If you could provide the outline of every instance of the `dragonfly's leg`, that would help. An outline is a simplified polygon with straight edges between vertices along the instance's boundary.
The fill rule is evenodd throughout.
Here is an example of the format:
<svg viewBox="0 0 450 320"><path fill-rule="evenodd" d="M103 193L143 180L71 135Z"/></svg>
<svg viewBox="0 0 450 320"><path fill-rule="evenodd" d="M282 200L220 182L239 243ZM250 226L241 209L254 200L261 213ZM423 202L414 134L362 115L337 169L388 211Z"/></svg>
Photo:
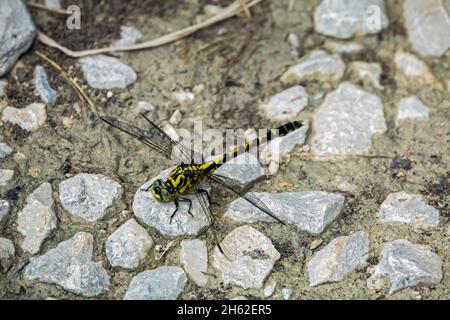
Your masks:
<svg viewBox="0 0 450 320"><path fill-rule="evenodd" d="M145 191L146 192L150 190L152 186L151 184L146 188L140 189L140 191Z"/></svg>
<svg viewBox="0 0 450 320"><path fill-rule="evenodd" d="M194 216L191 211L192 205L192 200L187 198L179 198L179 200L188 202L189 204L188 212L193 218Z"/></svg>
<svg viewBox="0 0 450 320"><path fill-rule="evenodd" d="M170 218L170 225L172 222L172 220L179 208L179 203L177 199L174 199L174 201L176 208L174 212L172 214Z"/></svg>
<svg viewBox="0 0 450 320"><path fill-rule="evenodd" d="M199 193L205 193L207 197L208 201L210 205L213 204L219 206L219 204L215 202L212 202L208 191L204 189L197 189L196 191Z"/></svg>

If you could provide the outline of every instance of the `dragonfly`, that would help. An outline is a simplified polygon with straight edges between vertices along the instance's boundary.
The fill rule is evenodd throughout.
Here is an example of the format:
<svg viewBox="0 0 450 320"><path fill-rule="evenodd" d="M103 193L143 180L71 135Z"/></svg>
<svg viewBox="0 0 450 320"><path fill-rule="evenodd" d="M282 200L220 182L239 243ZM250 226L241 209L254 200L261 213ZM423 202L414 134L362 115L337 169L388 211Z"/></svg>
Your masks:
<svg viewBox="0 0 450 320"><path fill-rule="evenodd" d="M204 184L205 180L212 180L238 196L244 199L281 224L287 225L268 208L264 202L246 188L241 186L238 181L215 172L219 167L240 155L247 152L253 147L257 147L269 142L275 138L284 136L304 126L301 121L295 121L289 122L275 129L268 130L265 134L232 148L227 152L208 161L204 161L203 156L201 163L195 163L194 159L199 159L194 152L179 142L173 139L145 115L141 113L142 117L148 122L149 128L145 130L128 123L109 116L101 116L101 119L109 125L140 141L169 160L175 159L179 164L171 171L166 179L157 179L147 188L141 191L150 192L156 200L163 202L174 202L176 208L170 217L170 223L179 209L179 202L187 202L189 206L188 213L193 216L191 211L192 200L185 197L186 194L194 192L204 214L206 214L214 232L214 236L220 250L223 253L219 243L216 231L214 217L211 211L211 204L218 204L213 202ZM206 199L202 196L206 194Z"/></svg>

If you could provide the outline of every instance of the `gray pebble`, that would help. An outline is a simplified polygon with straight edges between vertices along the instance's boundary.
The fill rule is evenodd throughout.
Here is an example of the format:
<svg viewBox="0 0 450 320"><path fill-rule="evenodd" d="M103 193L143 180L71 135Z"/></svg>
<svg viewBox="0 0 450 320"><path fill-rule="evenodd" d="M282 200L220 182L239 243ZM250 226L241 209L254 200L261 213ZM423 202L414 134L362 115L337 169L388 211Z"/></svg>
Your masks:
<svg viewBox="0 0 450 320"><path fill-rule="evenodd" d="M106 255L110 263L114 267L120 267L130 269L135 269L146 256L149 250L153 245L153 240L144 228L137 223L134 219L130 219L121 226L112 234L107 239L105 245Z"/></svg>
<svg viewBox="0 0 450 320"><path fill-rule="evenodd" d="M14 245L12 241L8 239L0 237L0 266L2 270L2 272L4 272L8 271L12 264L12 262L14 258L15 252Z"/></svg>
<svg viewBox="0 0 450 320"><path fill-rule="evenodd" d="M346 155L368 153L372 147L372 135L384 132L387 128L384 114L383 103L379 97L363 90L356 86L347 82L343 82L335 91L329 93L314 116L314 123L315 133L312 139L311 149L314 154L332 158L339 158L339 155Z"/></svg>
<svg viewBox="0 0 450 320"><path fill-rule="evenodd" d="M327 245L316 253L307 264L310 286L316 286L324 283L340 281L348 274L353 271L359 266L365 263L366 259L366 255L369 251L369 247L370 243L368 233L360 231L347 236L339 237L333 240Z"/></svg>
<svg viewBox="0 0 450 320"><path fill-rule="evenodd" d="M0 187L7 186L14 176L14 170L6 169L0 169Z"/></svg>
<svg viewBox="0 0 450 320"><path fill-rule="evenodd" d="M426 4L421 0L404 0L404 15L405 25L408 31L409 40L414 50L425 56L442 56L450 47L450 18L450 7L448 1L427 1Z"/></svg>
<svg viewBox="0 0 450 320"><path fill-rule="evenodd" d="M47 103L51 103L55 102L58 96L58 94L50 85L48 81L47 75L44 68L42 66L38 65L35 69L34 74L34 78L35 88L36 90L39 94L43 102Z"/></svg>
<svg viewBox="0 0 450 320"><path fill-rule="evenodd" d="M340 213L343 207L345 199L343 195L317 191L311 191L309 192L285 192L277 193L255 192L254 194L267 205L268 208L274 213L284 222L296 226L299 230L303 230L315 234L321 233ZM225 215L236 221L250 223L261 222L276 222L275 220L242 198L240 198L231 203Z"/></svg>
<svg viewBox="0 0 450 320"><path fill-rule="evenodd" d="M425 203L422 196L405 192L390 193L382 204L378 213L378 217L385 222L398 222L411 225L420 228L428 228L437 227L440 223L440 218L439 211L435 208Z"/></svg>
<svg viewBox="0 0 450 320"><path fill-rule="evenodd" d="M57 218L53 208L54 202L52 195L52 189L50 183L46 182L41 185L31 193L24 208L18 213L17 224L17 228L24 238L21 247L23 250L32 254L36 254L39 250L42 243L57 226Z"/></svg>
<svg viewBox="0 0 450 320"><path fill-rule="evenodd" d="M308 95L304 87L297 85L295 85L271 97L269 101L260 107L263 111L268 119L272 121L285 121L294 119L300 111L306 107L308 103Z"/></svg>
<svg viewBox="0 0 450 320"><path fill-rule="evenodd" d="M13 149L7 144L3 142L0 142L0 159L6 158L8 156L13 152Z"/></svg>
<svg viewBox="0 0 450 320"><path fill-rule="evenodd" d="M93 88L101 89L124 88L136 81L137 76L133 69L119 60L115 58L103 55L97 55L93 56L89 56L79 59L83 73L89 85Z"/></svg>
<svg viewBox="0 0 450 320"><path fill-rule="evenodd" d="M0 223L2 222L4 218L8 215L10 209L10 205L8 201L6 200L0 200Z"/></svg>
<svg viewBox="0 0 450 320"><path fill-rule="evenodd" d="M248 225L244 225L235 229L226 236L220 244L225 254L222 254L217 246L214 251L212 263L214 267L220 271L222 275L222 280L225 285L229 285L238 286L246 289L251 288L262 288L265 278L269 275L273 268L275 262L280 258L280 254L273 245L270 239L260 232Z"/></svg>
<svg viewBox="0 0 450 320"><path fill-rule="evenodd" d="M325 35L343 39L348 39L355 35L361 35L378 33L384 28L386 28L389 22L386 14L383 0L323 0L320 5L316 7L314 14L314 25L316 31Z"/></svg>
<svg viewBox="0 0 450 320"><path fill-rule="evenodd" d="M66 210L71 214L82 218L90 222L96 221L106 215L107 211L122 194L122 188L120 184L113 180L102 175L94 174L81 173L61 182L59 186L59 195L61 203Z"/></svg>
<svg viewBox="0 0 450 320"><path fill-rule="evenodd" d="M442 261L440 257L431 251L430 247L413 244L406 240L400 239L385 244L381 253L381 259L379 263L375 268L374 272L368 280L368 288L380 290L384 287L379 285L383 283L382 279L388 277L390 285L388 294L391 295L400 290L407 287L413 287L419 285L429 285L438 284L441 280L443 276L442 269Z"/></svg>
<svg viewBox="0 0 450 320"><path fill-rule="evenodd" d="M206 286L209 277L202 273L207 271L208 263L208 254L207 249L206 242L198 239L194 239L192 240L184 240L181 242L180 257L180 261L186 273L188 274L189 278L193 280L195 284L202 287Z"/></svg>
<svg viewBox="0 0 450 320"><path fill-rule="evenodd" d="M19 125L23 129L30 131L35 131L44 125L47 117L45 107L45 105L41 103L33 103L25 107L20 109L8 106L3 111L2 122L8 122Z"/></svg>
<svg viewBox="0 0 450 320"><path fill-rule="evenodd" d="M102 266L101 262L91 262L93 250L93 235L83 232L78 232L71 238L58 244L56 248L51 249L41 256L30 259L30 263L25 267L24 276L26 280L37 280L58 285L70 292L87 297L92 297L101 294L107 290L110 278L106 271Z"/></svg>
<svg viewBox="0 0 450 320"><path fill-rule="evenodd" d="M176 300L185 289L187 282L187 276L181 268L174 266L163 266L152 270L142 272L135 276L132 280L125 295L124 300Z"/></svg>
<svg viewBox="0 0 450 320"><path fill-rule="evenodd" d="M217 169L215 173L232 179L238 182L241 187L247 187L253 183L260 179L264 176L265 171L263 167L255 156L250 153L246 153L238 156Z"/></svg>
<svg viewBox="0 0 450 320"><path fill-rule="evenodd" d="M395 121L398 126L402 121L410 119L411 120L427 120L429 117L429 109L418 97L414 96L409 96L411 97L404 98L400 101L397 107L397 113Z"/></svg>
<svg viewBox="0 0 450 320"><path fill-rule="evenodd" d="M16 62L21 54L28 50L32 44L36 33L36 28L28 11L27 10L26 6L22 0L2 0L0 3L0 77L4 76L13 66Z"/></svg>
<svg viewBox="0 0 450 320"><path fill-rule="evenodd" d="M112 47L124 47L129 46L135 44L138 40L142 38L142 34L136 28L129 26L121 26L121 39L117 40L113 42Z"/></svg>

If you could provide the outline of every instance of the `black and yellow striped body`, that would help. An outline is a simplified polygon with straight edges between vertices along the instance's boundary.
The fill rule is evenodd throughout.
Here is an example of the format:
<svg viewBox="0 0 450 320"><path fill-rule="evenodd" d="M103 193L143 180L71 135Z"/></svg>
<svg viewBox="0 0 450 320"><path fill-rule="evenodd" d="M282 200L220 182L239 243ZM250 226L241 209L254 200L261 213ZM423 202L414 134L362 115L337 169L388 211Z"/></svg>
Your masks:
<svg viewBox="0 0 450 320"><path fill-rule="evenodd" d="M279 136L281 137L301 127L302 123L298 121L294 121L279 127L279 128L270 130L266 134L251 141L235 147L230 151L212 160L202 164L182 164L176 167L169 175L164 184L172 195L181 195L186 193L193 188L206 176L213 173L217 168L241 154L248 152L251 148L256 147L270 141L274 138Z"/></svg>

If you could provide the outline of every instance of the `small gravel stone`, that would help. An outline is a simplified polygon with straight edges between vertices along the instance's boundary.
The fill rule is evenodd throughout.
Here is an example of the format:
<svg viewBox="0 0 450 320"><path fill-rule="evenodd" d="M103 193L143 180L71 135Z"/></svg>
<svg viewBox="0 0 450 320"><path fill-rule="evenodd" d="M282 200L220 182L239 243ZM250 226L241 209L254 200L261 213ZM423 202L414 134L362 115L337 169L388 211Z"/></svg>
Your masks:
<svg viewBox="0 0 450 320"><path fill-rule="evenodd" d="M36 90L39 94L43 102L48 103L52 103L56 101L58 96L58 94L50 85L48 81L48 78L44 68L39 65L35 67L34 74L34 78L35 88Z"/></svg>
<svg viewBox="0 0 450 320"><path fill-rule="evenodd" d="M246 153L240 155L226 163L215 171L217 174L228 177L235 180L235 181L239 182L240 186L245 188L258 180L263 177L265 172L263 167L255 156L250 153Z"/></svg>
<svg viewBox="0 0 450 320"><path fill-rule="evenodd" d="M179 141L180 139L180 137L177 131L173 126L168 123L165 126L164 124L163 130L171 139L175 141Z"/></svg>
<svg viewBox="0 0 450 320"><path fill-rule="evenodd" d="M355 35L361 35L377 33L388 26L389 21L385 11L384 0L323 0L320 5L316 7L314 14L314 24L316 32L329 36L342 39L348 39Z"/></svg>
<svg viewBox="0 0 450 320"><path fill-rule="evenodd" d="M277 282L274 280L270 280L266 285L263 291L263 294L265 298L270 298L268 297L272 296L275 291L277 286Z"/></svg>
<svg viewBox="0 0 450 320"><path fill-rule="evenodd" d="M369 251L369 247L370 243L368 233L360 231L347 236L339 237L333 240L321 250L317 252L307 264L310 286L316 286L324 283L341 281L348 274L353 271L359 266L365 263L366 259L366 255Z"/></svg>
<svg viewBox="0 0 450 320"><path fill-rule="evenodd" d="M336 194L319 191L310 191L308 192L284 192L278 193L254 192L255 195L266 204L268 208L280 218L284 222L296 226L299 230L303 230L315 234L319 234L341 213L345 199L341 194ZM249 223L262 222L276 222L274 219L251 204L244 199L240 198L231 203L226 213L226 216L236 221Z"/></svg>
<svg viewBox="0 0 450 320"><path fill-rule="evenodd" d="M296 85L277 94L271 97L271 99L260 107L265 114L267 118L273 121L282 121L291 120L296 117L298 113L306 107L308 103L308 95L304 87Z"/></svg>
<svg viewBox="0 0 450 320"><path fill-rule="evenodd" d="M396 77L399 84L403 86L406 86L410 84L433 84L439 87L440 85L425 62L424 62L414 55L400 50L395 53L394 60L396 67L400 72Z"/></svg>
<svg viewBox="0 0 450 320"><path fill-rule="evenodd" d="M321 239L316 239L312 241L310 245L310 249L313 250L314 250L320 246L323 242L323 240Z"/></svg>
<svg viewBox="0 0 450 320"><path fill-rule="evenodd" d="M177 109L171 116L169 120L169 123L176 125L180 123L182 119L182 115L180 111Z"/></svg>
<svg viewBox="0 0 450 320"><path fill-rule="evenodd" d="M79 59L83 73L89 85L93 88L101 89L124 88L136 81L137 76L133 69L116 58L103 55L96 55L94 56L89 56Z"/></svg>
<svg viewBox="0 0 450 320"><path fill-rule="evenodd" d="M450 30L450 6L448 1L430 0L425 2L421 0L405 0L404 5L404 13L405 25L408 31L409 40L413 48L422 55L431 56L442 56L450 47L450 33L447 31Z"/></svg>
<svg viewBox="0 0 450 320"><path fill-rule="evenodd" d="M120 267L130 269L135 269L146 256L149 250L153 245L153 240L144 228L137 223L134 219L130 219L121 226L107 238L105 245L106 256L113 267Z"/></svg>
<svg viewBox="0 0 450 320"><path fill-rule="evenodd" d="M192 211L193 217L187 212L188 208L188 203L180 202L180 207L170 224L170 218L175 210L175 204L172 202L166 203L156 200L153 196L150 191L142 191L151 185L155 179L161 178L165 180L174 167L172 167L163 171L157 176L141 186L134 196L133 207L133 211L136 217L149 226L156 228L162 235L167 236L197 235L209 225L208 217L204 213L200 204L195 195L186 195L186 198L192 199ZM207 206L207 200L205 198Z"/></svg>
<svg viewBox="0 0 450 320"><path fill-rule="evenodd" d="M220 244L225 254L222 254L217 246L214 251L212 265L222 273L222 280L226 286L233 285L241 287L245 289L252 288L262 288L264 280L272 270L275 262L280 258L280 254L274 247L270 239L260 232L247 225L235 229L226 236Z"/></svg>
<svg viewBox="0 0 450 320"><path fill-rule="evenodd" d="M117 40L113 42L112 47L124 47L132 45L142 38L142 35L139 30L135 29L134 27L128 26L121 26L121 39Z"/></svg>
<svg viewBox="0 0 450 320"><path fill-rule="evenodd" d="M13 152L13 149L7 144L3 142L0 142L0 159L6 158L8 156Z"/></svg>
<svg viewBox="0 0 450 320"><path fill-rule="evenodd" d="M359 61L355 61L350 64L349 69L359 78L363 80L367 79L375 88L382 90L383 86L380 84L380 80L382 72L382 66L378 63L370 63Z"/></svg>
<svg viewBox="0 0 450 320"><path fill-rule="evenodd" d="M22 128L29 131L34 131L40 128L45 122L47 117L45 107L45 105L41 103L32 103L26 107L19 109L12 107L6 107L3 111L2 122L8 122L19 125Z"/></svg>
<svg viewBox="0 0 450 320"><path fill-rule="evenodd" d="M4 272L8 271L12 264L12 260L14 259L15 252L14 245L12 241L8 239L0 237L0 267L2 268L2 272Z"/></svg>
<svg viewBox="0 0 450 320"><path fill-rule="evenodd" d="M388 294L391 295L400 290L407 287L413 287L419 285L429 285L438 284L441 280L443 276L442 269L442 261L440 257L431 251L430 247L412 244L408 240L400 239L385 244L381 253L381 259L374 272L368 280L368 287L374 289L378 289L382 288L375 282L387 277L389 280L390 286Z"/></svg>
<svg viewBox="0 0 450 320"><path fill-rule="evenodd" d="M180 261L185 271L195 284L202 287L206 286L208 281L208 277L202 272L207 272L208 262L208 254L207 249L206 242L198 239L192 240L184 240L181 242L180 257Z"/></svg>
<svg viewBox="0 0 450 320"><path fill-rule="evenodd" d="M346 42L330 40L326 40L325 44L324 45L327 50L337 53L341 54L346 53L357 53L363 50L364 46L358 43L354 42Z"/></svg>
<svg viewBox="0 0 450 320"><path fill-rule="evenodd" d="M57 218L53 208L54 204L54 201L52 197L52 189L50 183L46 182L41 185L31 193L24 208L18 213L17 224L17 228L24 238L21 247L23 250L32 254L39 252L42 242L50 235L51 231L55 229L57 225Z"/></svg>
<svg viewBox="0 0 450 320"><path fill-rule="evenodd" d="M378 217L385 222L398 222L411 225L420 228L428 228L437 227L440 223L440 218L439 211L435 208L425 203L421 195L411 194L404 192L390 193L382 204L378 213Z"/></svg>
<svg viewBox="0 0 450 320"><path fill-rule="evenodd" d="M282 75L280 79L284 84L295 83L305 80L334 81L339 81L344 74L345 69L345 65L339 55L335 54L330 54L321 50L314 50L307 56L302 59L300 63L291 67Z"/></svg>
<svg viewBox="0 0 450 320"><path fill-rule="evenodd" d="M195 96L193 92L181 90L173 93L174 98L183 106L191 105L194 101L195 100Z"/></svg>
<svg viewBox="0 0 450 320"><path fill-rule="evenodd" d="M69 179L62 181L59 186L59 195L62 206L71 214L82 218L90 222L96 221L106 215L108 209L122 195L122 188L120 184L109 178L102 175L94 174L80 173Z"/></svg>
<svg viewBox="0 0 450 320"><path fill-rule="evenodd" d="M294 48L298 48L300 47L300 43L299 39L297 35L293 33L289 33L287 39L288 43Z"/></svg>
<svg viewBox="0 0 450 320"><path fill-rule="evenodd" d="M174 266L163 266L152 270L142 272L135 276L132 280L125 295L124 300L176 300L184 290L187 283L187 276L181 268Z"/></svg>
<svg viewBox="0 0 450 320"><path fill-rule="evenodd" d="M154 105L149 102L143 101L139 101L137 105L137 109L139 113L145 113L150 111L154 111L155 109Z"/></svg>
<svg viewBox="0 0 450 320"><path fill-rule="evenodd" d="M55 248L51 249L41 256L30 259L30 263L25 267L24 276L26 280L37 280L58 285L70 292L88 297L96 296L106 291L110 278L106 271L102 266L101 262L91 262L93 250L93 235L83 232L78 232L71 238L62 242Z"/></svg>
<svg viewBox="0 0 450 320"><path fill-rule="evenodd" d="M2 222L5 217L9 214L10 206L9 202L6 200L0 200L0 223Z"/></svg>
<svg viewBox="0 0 450 320"><path fill-rule="evenodd" d="M314 124L315 134L312 139L311 151L315 154L328 156L321 159L330 159L329 155L338 154L355 154L368 153L372 147L372 135L376 133L383 133L387 128L384 113L383 103L379 97L363 90L355 85L345 82L340 85L335 91L329 93L314 116Z"/></svg>
<svg viewBox="0 0 450 320"><path fill-rule="evenodd" d="M11 0L2 0L0 3L0 77L4 76L13 66L16 62L21 54L28 50L32 44L36 33L36 28L30 15L23 1Z"/></svg>
<svg viewBox="0 0 450 320"><path fill-rule="evenodd" d="M0 187L6 186L9 182L14 176L14 170L4 169L0 169Z"/></svg>
<svg viewBox="0 0 450 320"><path fill-rule="evenodd" d="M282 290L282 294L283 300L289 300L291 298L293 291L291 288L283 288Z"/></svg>
<svg viewBox="0 0 450 320"><path fill-rule="evenodd" d="M419 98L415 96L404 98L399 102L397 109L397 113L395 121L397 126L403 121L408 119L417 120L427 120L429 117L429 110L427 106L423 104L423 103Z"/></svg>

